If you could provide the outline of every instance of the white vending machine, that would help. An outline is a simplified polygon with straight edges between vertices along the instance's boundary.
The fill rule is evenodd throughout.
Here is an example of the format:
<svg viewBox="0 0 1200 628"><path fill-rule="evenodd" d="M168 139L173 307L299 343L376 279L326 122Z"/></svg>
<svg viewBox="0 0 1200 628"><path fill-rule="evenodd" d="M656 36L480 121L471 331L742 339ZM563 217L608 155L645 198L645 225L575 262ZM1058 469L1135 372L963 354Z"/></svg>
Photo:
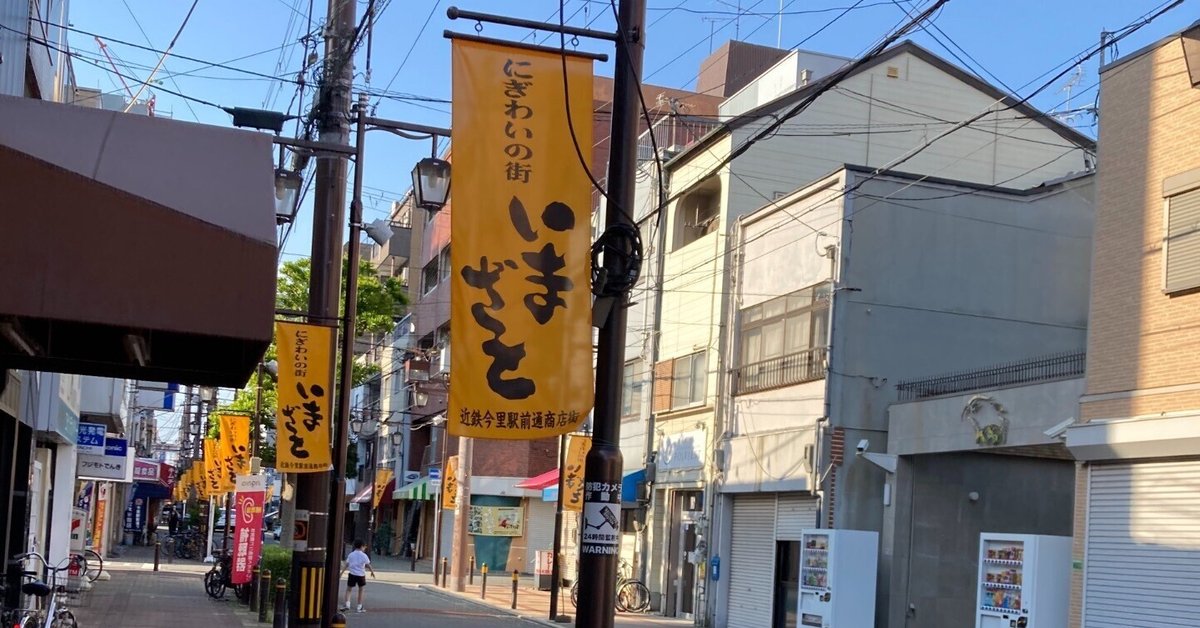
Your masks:
<svg viewBox="0 0 1200 628"><path fill-rule="evenodd" d="M815 529L803 531L800 562L799 625L803 627L834 628L861 628L874 626L874 617L878 551L878 533L873 531Z"/></svg>
<svg viewBox="0 0 1200 628"><path fill-rule="evenodd" d="M990 533L982 533L980 538L978 580L978 604L976 628L1058 628L1067 624L1070 592L1071 537Z"/></svg>

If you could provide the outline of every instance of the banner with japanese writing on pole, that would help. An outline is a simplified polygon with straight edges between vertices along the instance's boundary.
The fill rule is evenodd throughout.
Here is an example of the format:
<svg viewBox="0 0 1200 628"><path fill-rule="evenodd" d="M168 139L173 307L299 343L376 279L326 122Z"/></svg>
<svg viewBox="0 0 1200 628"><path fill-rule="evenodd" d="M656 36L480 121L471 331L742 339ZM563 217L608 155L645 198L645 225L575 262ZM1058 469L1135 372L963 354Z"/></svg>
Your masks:
<svg viewBox="0 0 1200 628"><path fill-rule="evenodd" d="M445 467L443 471L442 488L442 508L446 510L457 510L458 488L457 474L458 468L458 456L451 456L446 459Z"/></svg>
<svg viewBox="0 0 1200 628"><path fill-rule="evenodd" d="M238 475L236 479L233 568L231 580L233 584L245 584L251 581L253 567L257 564L261 552L265 482L265 475Z"/></svg>
<svg viewBox="0 0 1200 628"><path fill-rule="evenodd" d="M392 479L393 473L390 468L381 468L376 470L373 488L373 508L378 508L387 486Z"/></svg>
<svg viewBox="0 0 1200 628"><path fill-rule="evenodd" d="M276 469L281 472L294 473L311 473L328 471L331 467L332 453L330 442L333 380L332 360L334 336L330 327L287 322L277 322L276 342L279 366L276 429Z"/></svg>
<svg viewBox="0 0 1200 628"><path fill-rule="evenodd" d="M563 472L563 511L581 512L583 503L584 468L587 454L591 447L592 441L591 436L571 435L568 441L568 447Z"/></svg>
<svg viewBox="0 0 1200 628"><path fill-rule="evenodd" d="M222 456L225 466L225 472L232 478L235 485L237 475L248 475L250 471L250 417L243 415L220 415L219 420L222 451Z"/></svg>
<svg viewBox="0 0 1200 628"><path fill-rule="evenodd" d="M222 480L222 462L220 446L216 438L205 438L203 442L204 464L204 474L205 496L210 497L216 496L225 492L224 484Z"/></svg>
<svg viewBox="0 0 1200 628"><path fill-rule="evenodd" d="M592 187L572 142L563 95L570 109L575 136L586 160L592 151L593 99L592 59L570 53L508 46L453 38L453 93L452 130L454 194L451 228L451 373L448 428L450 435L527 441L575 431L585 420L593 402L593 371L591 341L590 226Z"/></svg>

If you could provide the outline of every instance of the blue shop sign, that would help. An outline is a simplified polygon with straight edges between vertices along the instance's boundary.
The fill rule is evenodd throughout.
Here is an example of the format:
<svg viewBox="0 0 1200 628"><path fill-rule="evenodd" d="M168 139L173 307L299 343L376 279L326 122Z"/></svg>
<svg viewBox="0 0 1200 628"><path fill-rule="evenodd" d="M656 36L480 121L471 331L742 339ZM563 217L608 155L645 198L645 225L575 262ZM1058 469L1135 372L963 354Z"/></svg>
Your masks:
<svg viewBox="0 0 1200 628"><path fill-rule="evenodd" d="M79 423L76 443L80 453L99 455L103 455L105 451L106 426L102 424L88 423Z"/></svg>
<svg viewBox="0 0 1200 628"><path fill-rule="evenodd" d="M104 456L127 457L127 439L113 438L110 437L105 440Z"/></svg>

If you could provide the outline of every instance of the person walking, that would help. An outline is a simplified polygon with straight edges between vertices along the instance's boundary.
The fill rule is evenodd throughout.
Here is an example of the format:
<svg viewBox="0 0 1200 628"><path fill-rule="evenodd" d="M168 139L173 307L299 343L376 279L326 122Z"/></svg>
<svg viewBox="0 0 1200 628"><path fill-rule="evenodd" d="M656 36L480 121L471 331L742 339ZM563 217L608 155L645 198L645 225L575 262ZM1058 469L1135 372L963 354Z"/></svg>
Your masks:
<svg viewBox="0 0 1200 628"><path fill-rule="evenodd" d="M178 512L174 506L168 506L169 510L168 519L169 534L173 536L177 533L180 520Z"/></svg>
<svg viewBox="0 0 1200 628"><path fill-rule="evenodd" d="M365 612L363 605L364 590L366 582L366 572L370 571L372 578L377 577L371 565L370 557L363 551L365 545L363 541L357 539L353 545L353 549L344 561L342 572L344 573L348 571L346 595L342 610L349 610L351 606L351 598L354 588L358 587L356 612L360 613Z"/></svg>

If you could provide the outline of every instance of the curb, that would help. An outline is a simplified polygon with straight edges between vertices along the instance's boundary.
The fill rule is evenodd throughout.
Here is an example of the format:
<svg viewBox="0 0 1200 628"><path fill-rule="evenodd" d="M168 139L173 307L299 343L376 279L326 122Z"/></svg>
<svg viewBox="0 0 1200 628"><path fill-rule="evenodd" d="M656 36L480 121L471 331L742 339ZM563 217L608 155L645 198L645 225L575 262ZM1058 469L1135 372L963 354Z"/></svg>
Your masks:
<svg viewBox="0 0 1200 628"><path fill-rule="evenodd" d="M547 626L554 628L562 628L570 624L555 623L539 616L532 616L507 608L502 607L485 602L465 593L460 593L444 589L438 586L427 584L419 584L420 589L436 594L470 603L478 607L487 609L494 612Z"/></svg>

